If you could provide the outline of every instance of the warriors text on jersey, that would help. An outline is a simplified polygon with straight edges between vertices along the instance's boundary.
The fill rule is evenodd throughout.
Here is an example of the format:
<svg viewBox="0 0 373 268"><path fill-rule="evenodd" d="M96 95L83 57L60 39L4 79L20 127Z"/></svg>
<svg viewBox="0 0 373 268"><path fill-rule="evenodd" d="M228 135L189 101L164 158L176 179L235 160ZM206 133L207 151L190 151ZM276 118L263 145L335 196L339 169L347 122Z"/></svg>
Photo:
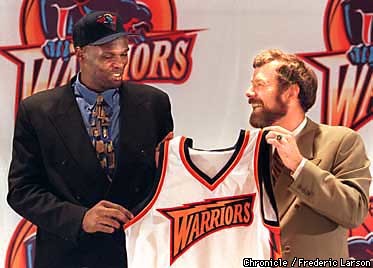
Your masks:
<svg viewBox="0 0 373 268"><path fill-rule="evenodd" d="M169 267L201 268L218 267L242 267L243 258L251 258L261 260L279 257L279 230L277 216L269 174L269 150L260 131L242 132L235 146L227 149L210 151L193 149L191 139L183 137L174 138L162 146L157 180L151 196L141 207L141 212L126 225L126 242L129 268L138 267L164 268Z"/></svg>

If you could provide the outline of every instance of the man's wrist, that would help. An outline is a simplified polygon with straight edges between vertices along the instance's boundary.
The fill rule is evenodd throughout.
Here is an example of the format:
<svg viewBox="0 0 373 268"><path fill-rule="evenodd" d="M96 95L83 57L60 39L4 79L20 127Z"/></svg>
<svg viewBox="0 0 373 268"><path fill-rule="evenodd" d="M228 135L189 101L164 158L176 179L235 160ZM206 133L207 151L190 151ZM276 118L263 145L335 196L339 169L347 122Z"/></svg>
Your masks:
<svg viewBox="0 0 373 268"><path fill-rule="evenodd" d="M295 171L291 173L292 178L295 180L297 179L305 164L307 159L306 158L302 158L302 159L298 166L295 170Z"/></svg>

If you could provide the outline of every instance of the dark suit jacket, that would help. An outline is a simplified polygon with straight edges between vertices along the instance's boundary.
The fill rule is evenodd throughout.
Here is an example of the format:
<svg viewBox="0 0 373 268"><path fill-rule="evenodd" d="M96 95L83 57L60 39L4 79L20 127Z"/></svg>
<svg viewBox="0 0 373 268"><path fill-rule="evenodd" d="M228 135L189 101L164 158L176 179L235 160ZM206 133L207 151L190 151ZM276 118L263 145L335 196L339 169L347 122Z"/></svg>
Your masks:
<svg viewBox="0 0 373 268"><path fill-rule="evenodd" d="M369 188L371 177L369 170L369 161L361 137L354 131L345 127L335 126L333 127L316 123L308 119L306 127L302 131L297 139L297 143L302 155L308 159L296 180L292 179L288 172L285 168L276 183L274 190L280 217L281 235L281 241L284 258L292 261L294 257L311 260L318 258L327 260L332 258L337 260L348 257L347 242L347 228L355 227L362 223L368 211L369 197Z"/></svg>
<svg viewBox="0 0 373 268"><path fill-rule="evenodd" d="M9 192L7 198L9 204L14 210L37 226L35 268L49 267L125 267L125 249L123 231L117 231L112 235L100 233L86 234L81 229L82 218L87 210L103 199L118 203L130 210L143 200L151 189L155 170L155 147L173 127L169 98L165 93L150 86L124 82L120 90L120 132L119 145L116 149L116 168L111 185L107 179L96 157L74 96L71 83L62 87L37 93L21 102L19 106L14 135L12 160L9 173Z"/></svg>

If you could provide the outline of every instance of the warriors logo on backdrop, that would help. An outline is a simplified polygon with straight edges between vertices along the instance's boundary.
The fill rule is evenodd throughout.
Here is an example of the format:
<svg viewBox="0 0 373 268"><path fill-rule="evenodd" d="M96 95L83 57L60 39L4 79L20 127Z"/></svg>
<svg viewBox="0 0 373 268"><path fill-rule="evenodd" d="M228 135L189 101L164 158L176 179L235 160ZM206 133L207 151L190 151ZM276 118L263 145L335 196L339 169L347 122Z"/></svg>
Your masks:
<svg viewBox="0 0 373 268"><path fill-rule="evenodd" d="M78 67L72 44L72 29L75 22L84 15L96 10L108 10L117 12L124 19L124 26L127 31L139 34L139 36L132 41L130 53L130 61L125 71L123 79L142 82L169 83L179 84L185 82L189 77L192 67L192 52L198 30L177 30L176 8L173 0L144 0L139 3L135 0L24 0L20 13L20 33L22 45L0 48L0 53L18 66L16 111L20 100L36 92L64 84L77 72Z"/></svg>
<svg viewBox="0 0 373 268"><path fill-rule="evenodd" d="M136 38L131 41L130 59L124 74L123 79L142 82L167 83L182 84L189 78L192 68L192 51L199 29L181 30L177 29L176 9L174 0L145 0L139 1L131 0L23 0L20 12L20 34L22 45L0 47L0 54L15 64L18 69L17 73L15 111L17 111L19 101L37 92L64 84L78 71L78 64L73 50L72 39L72 30L74 23L86 14L96 10L106 10L118 12L124 21L124 26L127 31L138 34ZM16 228L8 248L5 268L32 268L35 249L35 237L36 227L23 219Z"/></svg>
<svg viewBox="0 0 373 268"><path fill-rule="evenodd" d="M357 130L370 122L373 117L373 82L372 78L373 68L373 0L329 0L324 15L324 39L327 51L316 53L304 53L298 54L323 73L321 108L321 122L330 125L342 125ZM363 224L357 228L349 230L348 246L351 258L368 260L373 258L373 196L371 191L369 214Z"/></svg>

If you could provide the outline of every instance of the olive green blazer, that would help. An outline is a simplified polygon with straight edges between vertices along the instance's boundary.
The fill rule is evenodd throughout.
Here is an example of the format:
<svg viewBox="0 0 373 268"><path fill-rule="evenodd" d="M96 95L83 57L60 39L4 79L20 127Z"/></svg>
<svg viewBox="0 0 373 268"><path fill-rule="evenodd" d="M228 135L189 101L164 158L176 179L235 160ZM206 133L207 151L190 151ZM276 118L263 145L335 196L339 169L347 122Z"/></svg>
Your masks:
<svg viewBox="0 0 373 268"><path fill-rule="evenodd" d="M299 175L295 180L290 176L290 172L284 168L274 187L275 195L279 212L281 232L281 242L283 258L292 261L294 257L300 258L313 259L317 258L324 259L332 258L336 259L348 257L347 236L347 230L362 223L368 212L369 198L369 187L371 179L369 168L370 163L365 150L362 138L354 131L346 127L318 124L307 118L307 123L305 127L297 138L297 142L300 152L307 160Z"/></svg>

